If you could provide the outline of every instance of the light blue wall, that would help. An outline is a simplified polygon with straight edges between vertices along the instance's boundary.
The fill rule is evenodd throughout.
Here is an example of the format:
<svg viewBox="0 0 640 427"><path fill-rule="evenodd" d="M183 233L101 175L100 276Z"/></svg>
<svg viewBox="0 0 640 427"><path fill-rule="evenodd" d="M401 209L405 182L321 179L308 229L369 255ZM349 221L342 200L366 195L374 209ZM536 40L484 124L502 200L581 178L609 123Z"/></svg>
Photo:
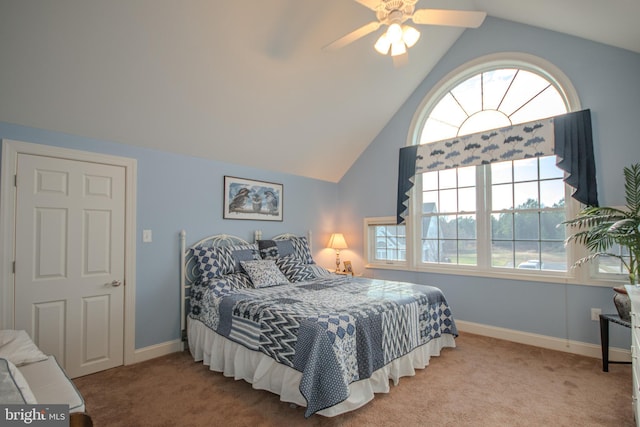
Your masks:
<svg viewBox="0 0 640 427"><path fill-rule="evenodd" d="M37 129L0 122L0 139L10 139L132 158L137 159L137 222L136 305L136 349L177 339L180 335L179 231L184 228L187 233L187 245L209 235L222 233L233 234L251 241L255 229L262 229L264 239L286 231L305 236L308 230L312 230L314 256L320 252L334 228L334 214L338 193L337 184L207 160ZM222 220L223 179L225 175L282 183L284 191L284 222ZM142 229L153 230L153 243L142 243Z"/></svg>
<svg viewBox="0 0 640 427"><path fill-rule="evenodd" d="M622 166L640 161L640 140L637 135L637 123L640 118L640 55L578 38L494 18L488 18L480 29L465 32L405 103L340 182L341 208L341 226L348 238L353 252L362 254L363 217L395 216L398 150L405 145L414 114L427 93L452 70L478 57L499 52L521 52L537 56L552 63L566 74L576 88L583 108L591 108L593 125L599 195L601 205L624 205L624 193L622 181ZM576 341L600 344L598 324L590 320L590 307L601 307L604 312L615 313L611 290L606 287L582 286L409 272L372 270L365 273L371 276L437 285L443 289L452 306L455 317L462 320ZM630 343L628 330L612 327L612 345L627 349Z"/></svg>

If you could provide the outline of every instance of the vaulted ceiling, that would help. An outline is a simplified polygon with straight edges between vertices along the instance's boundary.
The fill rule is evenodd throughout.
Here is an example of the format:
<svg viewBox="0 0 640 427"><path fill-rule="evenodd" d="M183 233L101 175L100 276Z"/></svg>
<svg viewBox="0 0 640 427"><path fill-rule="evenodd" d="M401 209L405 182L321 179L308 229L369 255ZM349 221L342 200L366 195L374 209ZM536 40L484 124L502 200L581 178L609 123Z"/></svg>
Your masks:
<svg viewBox="0 0 640 427"><path fill-rule="evenodd" d="M90 2L83 0L0 0L0 121L47 129L330 181L338 181L464 30L450 27L420 26L421 40L410 51L408 64L396 69L389 57L381 57L372 47L381 29L337 51L323 51L322 46L375 19L374 13L353 0L254 0L234 1L188 0L115 0ZM507 0L418 0L417 8L482 10L492 16L574 35L640 53L640 3L636 0L542 0L526 2Z"/></svg>

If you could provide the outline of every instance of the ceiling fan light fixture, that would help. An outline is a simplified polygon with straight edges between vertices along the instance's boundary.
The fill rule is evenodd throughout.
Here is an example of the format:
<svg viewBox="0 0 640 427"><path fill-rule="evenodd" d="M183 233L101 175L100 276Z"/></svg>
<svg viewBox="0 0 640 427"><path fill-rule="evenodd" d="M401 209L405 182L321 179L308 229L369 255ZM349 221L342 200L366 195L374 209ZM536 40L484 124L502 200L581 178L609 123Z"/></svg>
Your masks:
<svg viewBox="0 0 640 427"><path fill-rule="evenodd" d="M386 35L386 33L383 33L378 39L374 46L375 50L382 55L387 55L391 46L391 43Z"/></svg>
<svg viewBox="0 0 640 427"><path fill-rule="evenodd" d="M395 56L402 55L406 53L406 48L405 43L401 40L394 42L391 45L391 57Z"/></svg>
<svg viewBox="0 0 640 427"><path fill-rule="evenodd" d="M405 25L403 29L402 39L408 48L413 47L420 38L420 32L411 26Z"/></svg>
<svg viewBox="0 0 640 427"><path fill-rule="evenodd" d="M433 25L469 28L476 28L480 26L486 17L486 12L463 10L435 9L416 9L415 6L418 0L354 0L375 12L378 19L362 26L324 47L323 49L332 50L343 47L376 31L382 26L387 26L386 31L377 40L374 47L377 52L383 55L391 54L394 58L394 64L404 57L407 50L415 45L421 36L419 31L408 25L402 25L408 20L418 25Z"/></svg>

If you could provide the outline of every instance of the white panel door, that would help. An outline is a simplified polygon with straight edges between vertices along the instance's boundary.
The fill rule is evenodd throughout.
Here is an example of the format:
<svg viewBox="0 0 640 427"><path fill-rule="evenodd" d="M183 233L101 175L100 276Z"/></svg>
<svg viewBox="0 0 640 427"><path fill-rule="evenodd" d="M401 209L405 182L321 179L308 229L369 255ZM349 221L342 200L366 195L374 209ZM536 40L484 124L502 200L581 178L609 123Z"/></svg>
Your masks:
<svg viewBox="0 0 640 427"><path fill-rule="evenodd" d="M77 377L123 364L124 340L124 297L125 167L27 154L19 154L17 169L15 301L15 329L26 329L44 353L55 355L70 377Z"/></svg>

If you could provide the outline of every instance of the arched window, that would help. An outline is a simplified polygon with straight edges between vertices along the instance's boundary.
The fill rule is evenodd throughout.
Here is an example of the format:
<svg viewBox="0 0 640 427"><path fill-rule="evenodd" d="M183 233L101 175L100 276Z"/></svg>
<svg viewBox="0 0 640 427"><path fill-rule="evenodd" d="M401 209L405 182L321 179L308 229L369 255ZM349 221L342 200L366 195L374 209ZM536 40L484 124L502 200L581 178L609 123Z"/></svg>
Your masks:
<svg viewBox="0 0 640 427"><path fill-rule="evenodd" d="M516 273L564 274L571 264L564 244L565 230L561 224L568 215L568 210L573 204L563 180L563 171L556 167L555 155L434 171L416 175L410 230L415 265L427 268L486 270ZM423 144L522 123L562 114L579 108L575 92L566 78L552 67L518 60L509 61L501 58L472 66L447 79L429 94L416 114L411 144Z"/></svg>
<svg viewBox="0 0 640 427"><path fill-rule="evenodd" d="M568 105L560 89L545 77L531 71L516 67L493 69L481 72L457 84L446 93L429 112L424 126L420 132L419 144L426 143L503 127L561 114L568 112Z"/></svg>

